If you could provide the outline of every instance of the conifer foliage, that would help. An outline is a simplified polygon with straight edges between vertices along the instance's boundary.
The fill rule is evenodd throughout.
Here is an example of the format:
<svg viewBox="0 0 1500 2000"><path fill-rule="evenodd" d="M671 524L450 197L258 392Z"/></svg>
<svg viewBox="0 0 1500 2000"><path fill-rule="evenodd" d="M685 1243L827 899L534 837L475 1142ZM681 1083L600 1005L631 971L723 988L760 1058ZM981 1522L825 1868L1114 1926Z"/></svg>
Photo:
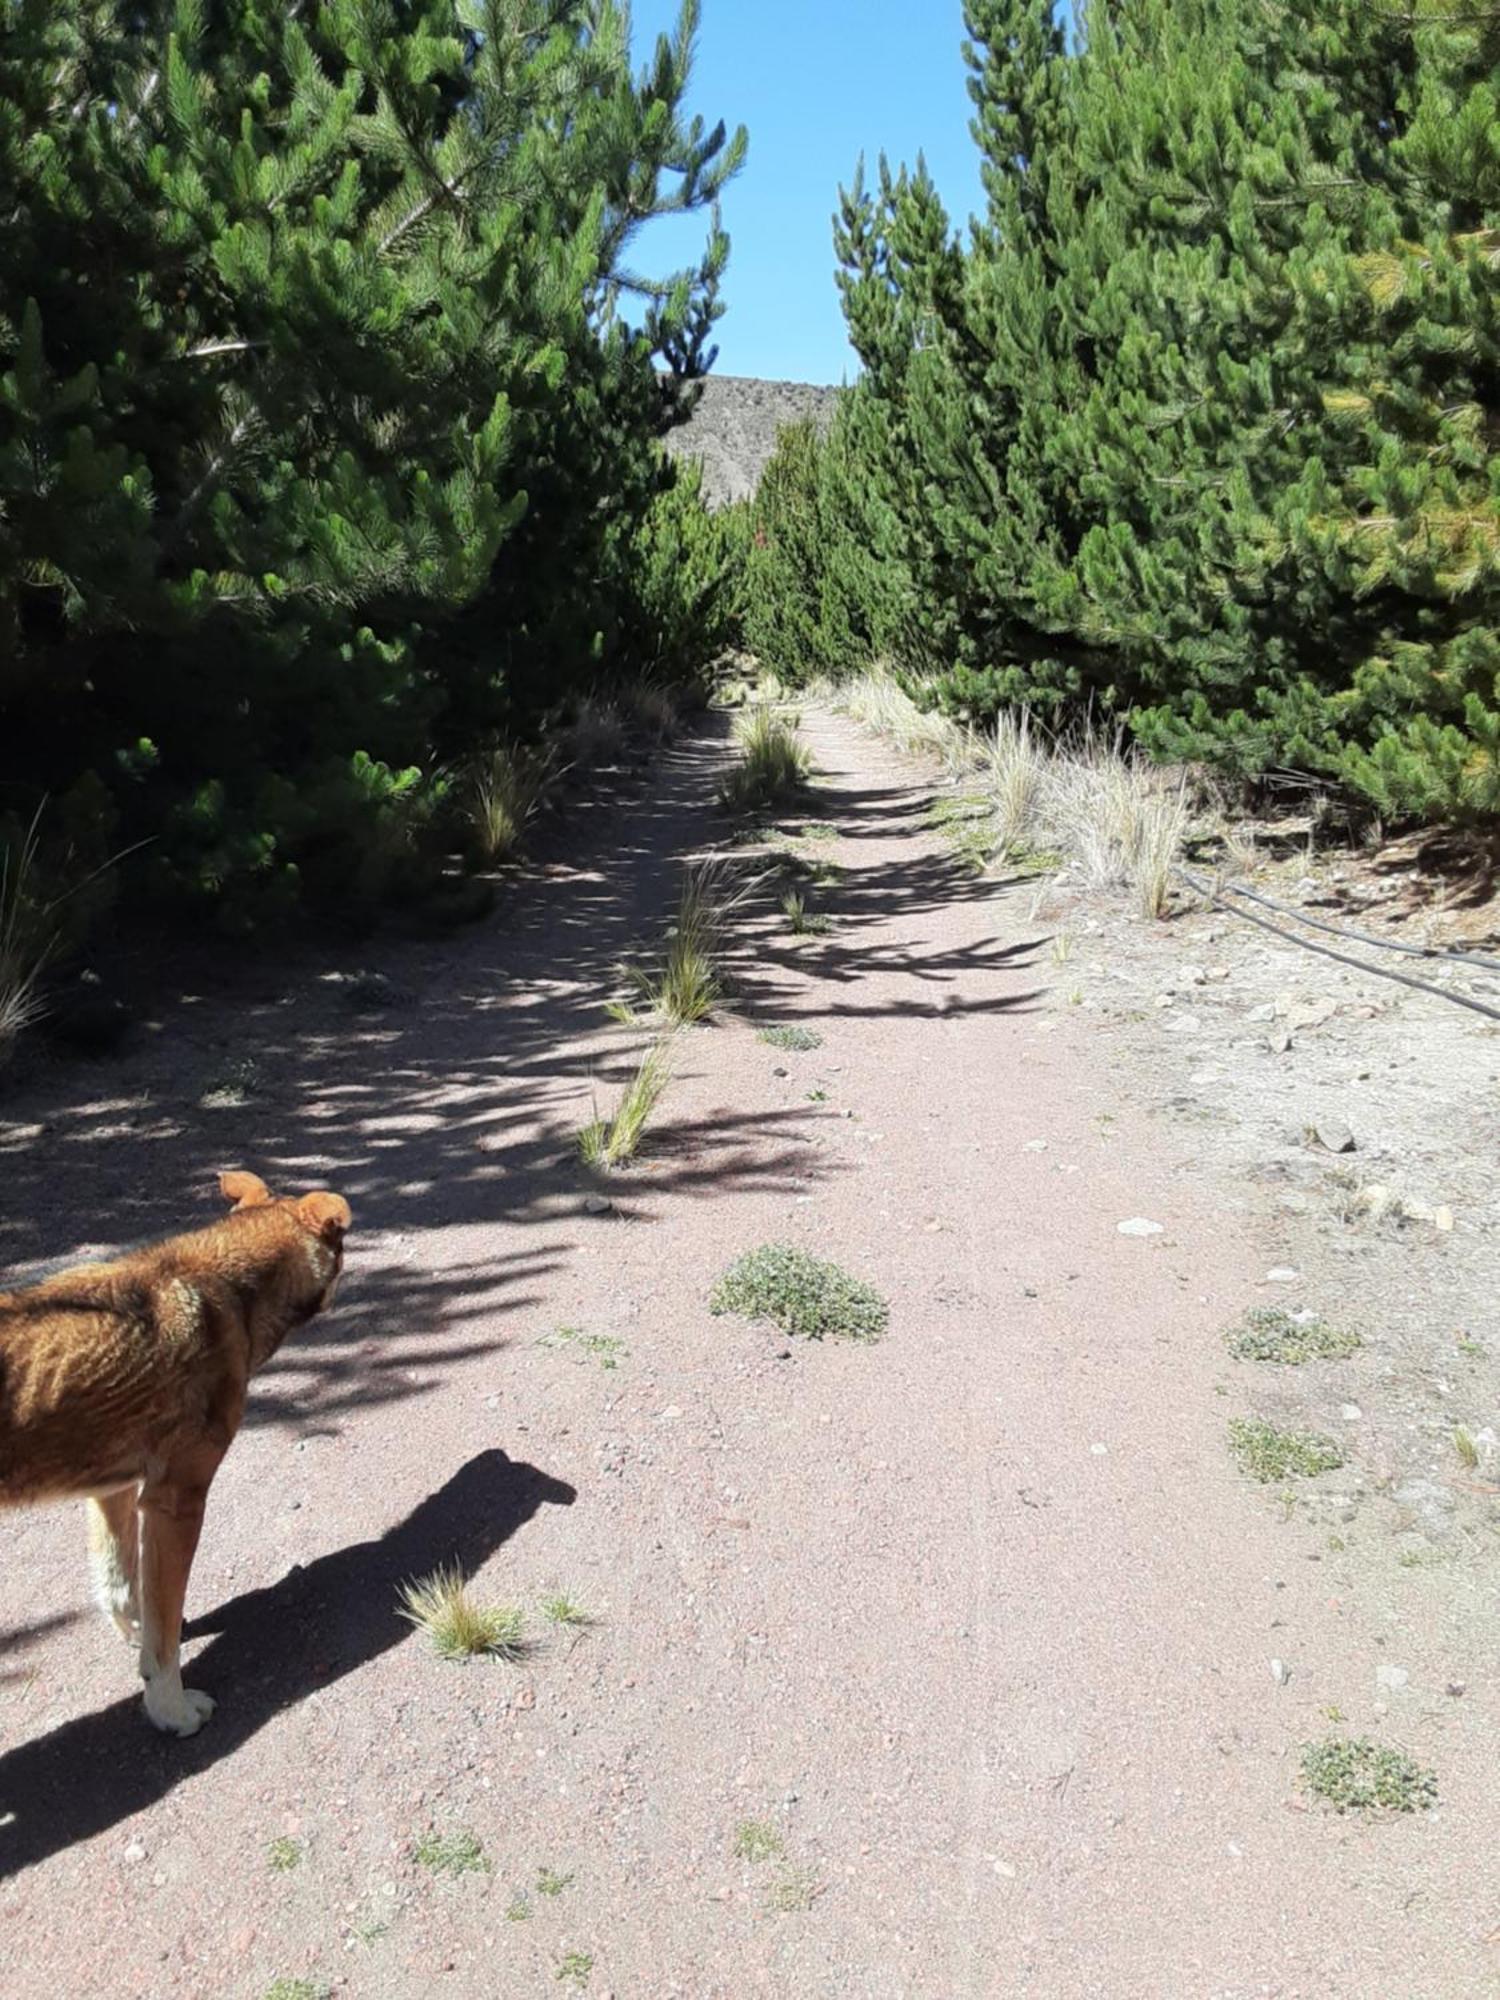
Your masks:
<svg viewBox="0 0 1500 2000"><path fill-rule="evenodd" d="M751 524L762 574L749 576L752 634L783 676L889 657L922 695L979 718L1020 702L1057 715L1111 708L1159 755L1203 757L1250 777L1284 767L1344 782L1388 816L1464 816L1500 812L1500 320L1500 0L1417 0L1389 9L1354 0L1097 0L1070 47L1053 0L966 0L966 54L985 211L956 233L923 166L854 180L834 223L839 282L861 371L825 446L789 438ZM789 593L816 627L753 621L754 605ZM800 530L785 522L788 488L809 496Z"/></svg>
<svg viewBox="0 0 1500 2000"><path fill-rule="evenodd" d="M85 778L111 795L126 832L149 833L163 886L284 902L310 885L345 892L383 818L430 789L437 764L593 679L659 664L629 657L654 617L670 615L673 671L699 666L652 551L698 503L675 485L657 439L685 411L705 367L727 247L715 203L746 142L684 115L697 0L638 75L630 67L628 9L612 0L4 0L0 7L0 708L0 811L24 790L65 796ZM699 208L712 216L702 262L657 283L635 269L638 234L654 216ZM683 573L688 608L714 580Z"/></svg>

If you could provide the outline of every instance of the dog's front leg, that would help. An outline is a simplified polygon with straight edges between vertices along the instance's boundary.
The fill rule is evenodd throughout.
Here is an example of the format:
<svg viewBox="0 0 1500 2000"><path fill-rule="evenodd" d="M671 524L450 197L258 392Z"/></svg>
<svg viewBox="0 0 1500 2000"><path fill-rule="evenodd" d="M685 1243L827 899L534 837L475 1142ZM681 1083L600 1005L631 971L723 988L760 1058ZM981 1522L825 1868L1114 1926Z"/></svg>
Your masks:
<svg viewBox="0 0 1500 2000"><path fill-rule="evenodd" d="M137 1508L137 1489L133 1485L119 1491L91 1498L86 1502L90 1567L97 1602L131 1644L138 1644L140 1637L139 1585L140 1526Z"/></svg>
<svg viewBox="0 0 1500 2000"><path fill-rule="evenodd" d="M149 1720L160 1730L182 1736L194 1734L211 1715L215 1702L203 1692L183 1688L180 1667L180 1636L186 1587L201 1528L208 1487L218 1460L205 1471L195 1466L192 1476L178 1476L148 1483L141 1493L141 1634L140 1671L145 1684L144 1706Z"/></svg>

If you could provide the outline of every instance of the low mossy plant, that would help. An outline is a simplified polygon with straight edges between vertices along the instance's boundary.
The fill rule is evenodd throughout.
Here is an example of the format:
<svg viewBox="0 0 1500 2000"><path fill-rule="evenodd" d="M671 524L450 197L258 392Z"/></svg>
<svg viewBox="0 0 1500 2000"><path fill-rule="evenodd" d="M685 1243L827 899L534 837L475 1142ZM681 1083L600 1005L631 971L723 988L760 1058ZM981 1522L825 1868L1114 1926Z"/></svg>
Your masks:
<svg viewBox="0 0 1500 2000"><path fill-rule="evenodd" d="M797 1024L783 1024L762 1029L759 1033L759 1040L781 1050L791 1052L810 1052L822 1046L822 1038L817 1032Z"/></svg>
<svg viewBox="0 0 1500 2000"><path fill-rule="evenodd" d="M1361 1346L1359 1334L1329 1324L1315 1314L1297 1315L1279 1307L1254 1307L1225 1335L1228 1348L1233 1358L1289 1365L1346 1358Z"/></svg>
<svg viewBox="0 0 1500 2000"><path fill-rule="evenodd" d="M1378 1811L1405 1814L1437 1804L1437 1774L1421 1766L1406 1753L1363 1739L1331 1737L1305 1747L1302 1760L1302 1777L1307 1790L1339 1811Z"/></svg>
<svg viewBox="0 0 1500 2000"><path fill-rule="evenodd" d="M717 1283L709 1302L714 1314L732 1313L751 1320L771 1322L787 1335L811 1339L837 1338L866 1342L877 1340L887 1330L889 1304L871 1285L846 1273L838 1266L795 1247L774 1244L760 1247L739 1258Z"/></svg>
<svg viewBox="0 0 1500 2000"><path fill-rule="evenodd" d="M1346 1456L1336 1440L1324 1434L1282 1429L1260 1419L1232 1419L1229 1425L1230 1449L1244 1473L1262 1483L1273 1483L1295 1478L1309 1478L1342 1467Z"/></svg>

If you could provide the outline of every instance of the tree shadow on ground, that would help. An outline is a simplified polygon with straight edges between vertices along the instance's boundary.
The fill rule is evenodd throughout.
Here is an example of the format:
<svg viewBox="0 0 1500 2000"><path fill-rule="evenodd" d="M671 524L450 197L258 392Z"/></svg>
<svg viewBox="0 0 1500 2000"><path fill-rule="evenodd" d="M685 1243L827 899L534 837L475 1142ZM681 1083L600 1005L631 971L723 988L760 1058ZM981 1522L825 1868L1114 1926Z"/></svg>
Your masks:
<svg viewBox="0 0 1500 2000"><path fill-rule="evenodd" d="M138 1694L68 1723L0 1757L0 1876L10 1876L159 1802L181 1784L237 1750L286 1709L365 1665L413 1633L396 1611L400 1583L450 1561L475 1570L545 1505L571 1505L574 1488L496 1449L477 1455L387 1533L294 1568L276 1584L236 1598L188 1627L187 1638L214 1635L185 1671L188 1684L212 1694L221 1705L201 1732L185 1742L158 1736L142 1718Z"/></svg>
<svg viewBox="0 0 1500 2000"><path fill-rule="evenodd" d="M622 957L659 946L686 861L729 834L713 796L728 753L718 723L663 755L646 786L575 806L561 837L510 890L499 916L463 935L378 946L396 1004L361 1013L340 978L364 962L352 951L221 965L208 953L189 961L156 1011L158 1029L117 1062L53 1066L11 1097L0 1116L0 1254L27 1280L39 1259L115 1254L125 1243L196 1226L220 1213L214 1182L223 1166L250 1165L279 1190L330 1184L349 1198L356 1218L340 1306L290 1341L251 1398L250 1423L327 1428L355 1408L429 1394L452 1368L505 1344L499 1328L542 1300L549 1280L590 1229L615 1227L664 1198L782 1185L836 1169L768 1111L674 1126L669 1097L644 1169L620 1184L616 1215L587 1216L575 1133L634 1066L642 1036L604 1021ZM846 870L826 899L838 927L826 940L788 939L768 890L733 928L730 956L748 1013L774 1020L789 1010L764 975L811 970L839 987L838 1014L956 1015L1025 1009L1038 993L1017 988L1031 946L927 950L919 919L961 901L989 899L995 884L967 877L944 855L925 852ZM897 785L828 790L815 805L853 839L910 838L923 829L923 790ZM205 1088L248 1061L254 1070L236 1102ZM522 1250L511 1232L519 1224L534 1231Z"/></svg>

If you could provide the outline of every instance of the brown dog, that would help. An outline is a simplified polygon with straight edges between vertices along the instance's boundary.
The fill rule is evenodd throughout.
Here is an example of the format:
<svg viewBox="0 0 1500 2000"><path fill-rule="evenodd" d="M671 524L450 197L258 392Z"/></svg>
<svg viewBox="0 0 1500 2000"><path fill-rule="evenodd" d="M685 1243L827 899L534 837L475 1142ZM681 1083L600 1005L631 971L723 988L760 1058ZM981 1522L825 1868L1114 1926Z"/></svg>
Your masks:
<svg viewBox="0 0 1500 2000"><path fill-rule="evenodd" d="M157 1728L186 1737L212 1713L212 1699L181 1684L179 1645L184 1598L209 1486L242 1418L249 1379L276 1351L287 1334L330 1304L340 1272L351 1210L341 1196L323 1191L278 1200L253 1173L231 1172L219 1184L235 1209L220 1223L106 1263L75 1268L20 1292L0 1293L0 1506L76 1496L88 1498L91 1561L97 1597L127 1639L138 1643L146 1713Z"/></svg>

